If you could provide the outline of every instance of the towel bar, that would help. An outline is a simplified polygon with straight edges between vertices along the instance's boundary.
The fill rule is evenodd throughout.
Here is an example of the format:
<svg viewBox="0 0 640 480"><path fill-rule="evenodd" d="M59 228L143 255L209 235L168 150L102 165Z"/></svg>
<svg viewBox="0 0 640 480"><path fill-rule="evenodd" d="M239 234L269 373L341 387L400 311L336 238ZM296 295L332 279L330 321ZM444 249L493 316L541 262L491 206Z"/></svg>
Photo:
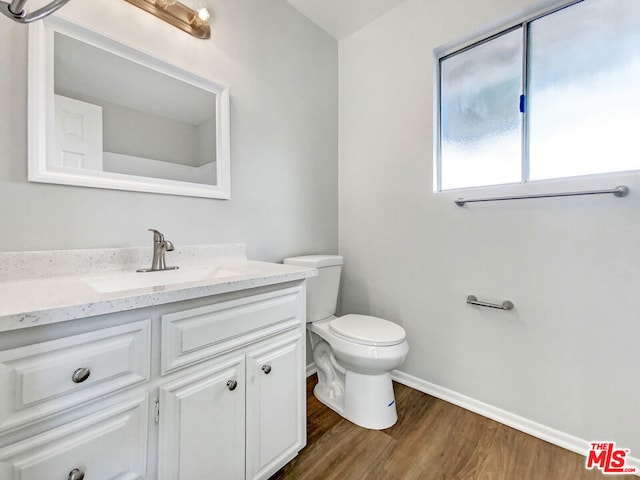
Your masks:
<svg viewBox="0 0 640 480"><path fill-rule="evenodd" d="M508 300L503 301L502 304L497 304L479 301L475 295L468 295L466 303L469 304L498 309L506 310L510 310L514 308L514 304Z"/></svg>
<svg viewBox="0 0 640 480"><path fill-rule="evenodd" d="M617 197L625 197L629 192L629 187L622 185L608 190L593 190L589 191L567 192L558 193L538 194L524 195L514 196L494 197L470 199L459 198L455 200L456 205L461 207L468 203L493 201L512 200L523 199L542 198L572 196L604 194L613 194Z"/></svg>

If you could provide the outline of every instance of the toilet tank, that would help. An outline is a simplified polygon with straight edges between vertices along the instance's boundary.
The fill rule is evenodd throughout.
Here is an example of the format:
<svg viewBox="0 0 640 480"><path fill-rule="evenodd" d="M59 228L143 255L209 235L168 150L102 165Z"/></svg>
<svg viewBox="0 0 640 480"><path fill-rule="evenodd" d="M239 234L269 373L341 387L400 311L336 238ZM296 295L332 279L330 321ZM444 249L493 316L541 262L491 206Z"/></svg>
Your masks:
<svg viewBox="0 0 640 480"><path fill-rule="evenodd" d="M343 257L338 255L309 255L305 256L285 258L282 263L294 265L317 268L319 273L317 277L312 277L307 279L307 290L306 294L307 302L307 322L312 322L326 318L335 314L336 310L340 279L343 262Z"/></svg>

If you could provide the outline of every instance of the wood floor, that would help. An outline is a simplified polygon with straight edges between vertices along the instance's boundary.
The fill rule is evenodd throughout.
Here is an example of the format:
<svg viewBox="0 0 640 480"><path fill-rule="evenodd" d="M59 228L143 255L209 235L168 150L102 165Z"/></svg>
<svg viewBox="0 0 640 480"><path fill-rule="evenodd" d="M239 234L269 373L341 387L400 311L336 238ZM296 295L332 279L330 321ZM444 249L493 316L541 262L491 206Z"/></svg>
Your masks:
<svg viewBox="0 0 640 480"><path fill-rule="evenodd" d="M319 402L311 392L317 380L315 374L307 380L307 413L308 443L296 458L273 476L270 480L294 479L315 480L357 480L364 479L387 480L572 480L612 478L595 470L589 471L584 468L584 457L548 443L446 402L399 384L394 384L399 420L392 428L379 431L367 430L350 423ZM637 476L615 475L616 480L638 480Z"/></svg>

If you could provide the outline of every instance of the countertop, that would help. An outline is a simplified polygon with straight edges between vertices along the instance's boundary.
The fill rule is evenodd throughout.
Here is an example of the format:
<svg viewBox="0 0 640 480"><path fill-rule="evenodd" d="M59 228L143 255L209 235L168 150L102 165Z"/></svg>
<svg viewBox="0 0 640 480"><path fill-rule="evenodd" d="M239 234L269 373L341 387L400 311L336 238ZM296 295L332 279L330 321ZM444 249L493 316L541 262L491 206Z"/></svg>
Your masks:
<svg viewBox="0 0 640 480"><path fill-rule="evenodd" d="M173 258L167 253L167 264L177 264L181 269L165 277L165 272L135 273L135 269L149 266L140 260L150 256L150 249L143 248L82 250L41 252L0 252L0 264L4 265L0 273L0 332L152 306L309 278L317 275L317 269L245 259L246 245L234 244L225 249L220 246L196 246L184 248L181 254ZM129 288L107 291L110 285L138 281L157 284L140 288ZM162 278L187 278L189 280L163 285ZM45 277L32 269L33 265L48 266ZM198 279L191 279L190 275L195 272Z"/></svg>

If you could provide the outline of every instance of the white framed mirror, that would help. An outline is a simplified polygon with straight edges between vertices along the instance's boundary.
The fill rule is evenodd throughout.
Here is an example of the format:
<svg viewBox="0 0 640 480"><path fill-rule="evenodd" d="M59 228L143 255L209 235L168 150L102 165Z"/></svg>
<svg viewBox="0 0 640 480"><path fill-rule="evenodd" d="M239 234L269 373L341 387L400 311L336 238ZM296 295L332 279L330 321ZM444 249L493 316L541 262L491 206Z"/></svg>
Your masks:
<svg viewBox="0 0 640 480"><path fill-rule="evenodd" d="M29 84L28 89L29 181L112 189L225 199L230 198L230 152L229 93L226 87L60 18L50 17L29 25Z"/></svg>

